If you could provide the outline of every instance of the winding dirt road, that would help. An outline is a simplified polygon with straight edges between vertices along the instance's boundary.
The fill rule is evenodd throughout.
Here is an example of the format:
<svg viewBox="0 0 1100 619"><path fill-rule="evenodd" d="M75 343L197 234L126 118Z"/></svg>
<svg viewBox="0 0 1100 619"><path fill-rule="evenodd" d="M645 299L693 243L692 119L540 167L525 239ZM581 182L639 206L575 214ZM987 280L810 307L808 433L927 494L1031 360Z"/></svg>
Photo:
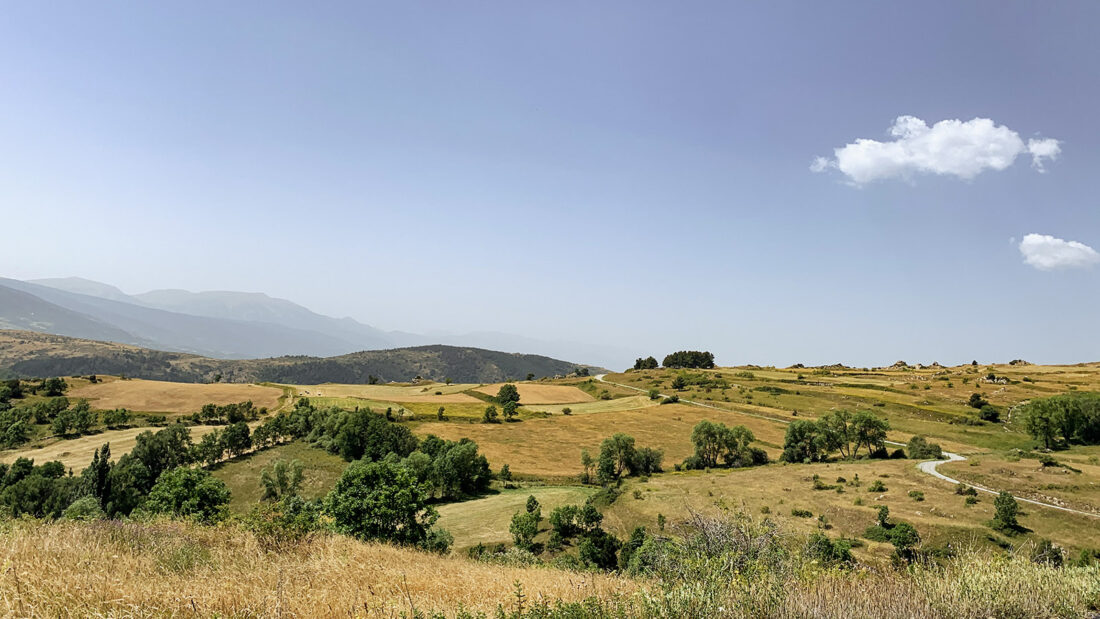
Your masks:
<svg viewBox="0 0 1100 619"><path fill-rule="evenodd" d="M943 452L945 459L919 462L916 466L920 471L938 479L957 485L963 483L938 471L938 466L945 463L968 460L963 455L947 452ZM683 399L678 399L681 403L754 417L788 425L790 421L763 415L727 409L704 403ZM1100 514L1092 513L1016 496L1016 500L1028 504L1093 518L1100 518ZM606 373L593 376L596 380L620 387L641 392L646 392L641 388L605 380ZM973 484L966 484L979 491L995 495L1001 493L996 490ZM888 445L904 447L904 444L892 441L886 441ZM669 397L664 394L657 394L661 397Z"/></svg>

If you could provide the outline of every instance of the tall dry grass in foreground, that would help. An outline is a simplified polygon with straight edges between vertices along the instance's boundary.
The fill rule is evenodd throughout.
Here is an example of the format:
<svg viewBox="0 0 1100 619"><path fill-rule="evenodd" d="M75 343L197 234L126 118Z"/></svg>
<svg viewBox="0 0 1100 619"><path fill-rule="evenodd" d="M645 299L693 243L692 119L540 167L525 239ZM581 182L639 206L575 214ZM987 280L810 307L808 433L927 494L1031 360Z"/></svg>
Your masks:
<svg viewBox="0 0 1100 619"><path fill-rule="evenodd" d="M500 604L509 609L515 600L513 583L519 581L528 600L549 599L577 600L592 596L605 597L635 589L631 581L610 576L579 574L548 569L504 567L445 557L378 544L365 544L343 536L321 535L286 551L265 552L253 535L234 526L206 527L167 521L153 523L16 521L4 524L0 539L0 615L7 617L390 617L415 609L467 609L491 612Z"/></svg>
<svg viewBox="0 0 1100 619"><path fill-rule="evenodd" d="M814 562L755 535L716 547L689 543L668 556L663 575L644 581L534 567L511 567L450 558L324 534L280 552L266 552L253 535L233 525L205 527L179 522L46 522L26 520L0 523L0 617L395 617L414 608L421 612L442 611L450 618L461 608L493 617L499 605L509 614L518 609L514 583L521 582L527 619L575 619L583 617L812 618L853 619L891 617L908 619L957 618L1094 617L1100 605L1100 568L1056 568L984 553L968 553L940 568L821 569ZM538 607L539 600L552 602L548 608ZM745 555L745 542L755 549Z"/></svg>

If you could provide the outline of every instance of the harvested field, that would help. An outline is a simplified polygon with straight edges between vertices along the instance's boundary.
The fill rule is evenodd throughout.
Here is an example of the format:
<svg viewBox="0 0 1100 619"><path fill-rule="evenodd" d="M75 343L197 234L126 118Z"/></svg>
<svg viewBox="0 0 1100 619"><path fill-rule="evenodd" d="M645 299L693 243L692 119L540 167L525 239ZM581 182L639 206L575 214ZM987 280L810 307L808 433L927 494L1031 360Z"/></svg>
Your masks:
<svg viewBox="0 0 1100 619"><path fill-rule="evenodd" d="M93 407L102 410L124 408L134 411L160 413L196 413L204 404L211 403L223 405L251 400L255 406L273 409L279 405L279 398L284 394L280 388L250 384L217 383L213 384L167 382L168 381L132 380L115 380L82 386L72 390L67 395L71 398L86 398Z"/></svg>
<svg viewBox="0 0 1100 619"><path fill-rule="evenodd" d="M571 415L614 412L642 409L659 405L659 400L652 400L648 396L640 395L609 400L599 400L590 402L571 404L534 404L530 405L524 404L524 408L533 412L542 412L561 415L563 408L569 408Z"/></svg>
<svg viewBox="0 0 1100 619"><path fill-rule="evenodd" d="M40 448L24 447L17 450L0 452L0 462L10 463L20 457L32 458L38 465L55 459L78 473L90 463L96 449L106 443L110 443L113 460L130 451L136 443L136 437L143 432L150 431L155 432L162 428L152 427L140 427L116 430L110 430L73 439L56 441ZM197 441L204 435L220 427L199 425L190 427L192 440Z"/></svg>
<svg viewBox="0 0 1100 619"><path fill-rule="evenodd" d="M520 395L520 401L521 405L538 404L561 404L590 402L594 400L592 396L577 388L569 385L561 385L534 383L514 383ZM477 388L475 390L486 395L495 396L504 382Z"/></svg>
<svg viewBox="0 0 1100 619"><path fill-rule="evenodd" d="M738 414L676 404L626 411L532 419L516 423L490 424L456 424L432 422L419 425L415 431L422 436L431 433L454 441L466 437L475 440L494 468L508 464L513 472L555 478L574 477L579 474L581 451L586 448L595 455L602 440L618 432L624 432L635 437L637 446L649 446L664 449L664 465L669 469L692 453L690 434L695 424L704 419L734 425L746 425L774 459L780 454L785 428L782 424Z"/></svg>
<svg viewBox="0 0 1100 619"><path fill-rule="evenodd" d="M477 398L462 392L478 385L433 383L424 385L365 385L343 384L291 385L299 396L311 398L317 397L340 398L359 398L367 400L398 402L468 403L479 402Z"/></svg>

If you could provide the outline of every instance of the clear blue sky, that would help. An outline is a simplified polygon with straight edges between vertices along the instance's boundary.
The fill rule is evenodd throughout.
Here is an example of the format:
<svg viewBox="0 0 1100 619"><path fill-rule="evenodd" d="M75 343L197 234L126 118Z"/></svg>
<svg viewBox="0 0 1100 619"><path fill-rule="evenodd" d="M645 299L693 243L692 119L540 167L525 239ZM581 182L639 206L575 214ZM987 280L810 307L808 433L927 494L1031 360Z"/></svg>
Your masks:
<svg viewBox="0 0 1100 619"><path fill-rule="evenodd" d="M243 3L6 3L0 23L0 275L21 278L75 275L112 283L131 293L166 287L260 291L387 329L460 332L489 329L547 339L590 341L626 350L621 361L682 348L710 348L722 363L853 363L1006 361L1071 362L1100 359L1100 270L1084 249L1047 269L1025 263L1019 242L1031 233L1100 248L1100 44L1100 4L1092 2L792 3L629 2ZM973 118L985 118L1019 136L1011 144L1054 138L1059 152L1036 169L1028 152L970 175L958 174L957 139L978 141L962 158L986 148ZM859 160L881 177L857 183L837 149L863 138L891 143L890 127L904 114L922 119L942 141L915 147L906 160Z"/></svg>

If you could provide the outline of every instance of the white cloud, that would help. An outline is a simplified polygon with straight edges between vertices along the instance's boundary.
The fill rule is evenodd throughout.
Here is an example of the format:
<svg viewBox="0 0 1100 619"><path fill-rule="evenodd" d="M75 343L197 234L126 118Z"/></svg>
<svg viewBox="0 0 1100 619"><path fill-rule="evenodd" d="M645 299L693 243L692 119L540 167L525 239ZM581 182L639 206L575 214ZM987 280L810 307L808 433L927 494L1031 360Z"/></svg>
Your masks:
<svg viewBox="0 0 1100 619"><path fill-rule="evenodd" d="M1054 139L1032 139L1026 145L1016 132L989 119L977 118L968 121L944 120L929 127L925 121L912 116L899 116L889 131L893 141L880 141L862 138L834 150L834 158L817 157L811 166L811 171L820 172L835 167L857 185L890 178L908 178L921 172L970 179L987 170L1003 170L1012 165L1018 155L1026 152L1032 154L1033 166L1042 172L1044 159L1054 160L1060 153L1060 142Z"/></svg>
<svg viewBox="0 0 1100 619"><path fill-rule="evenodd" d="M1040 270L1049 270L1061 268L1074 268L1087 267L1100 263L1100 253L1085 244L1074 241L1068 241L1048 235L1031 233L1024 236L1019 245L1019 249L1024 258L1024 262Z"/></svg>
<svg viewBox="0 0 1100 619"><path fill-rule="evenodd" d="M1043 159L1055 160L1061 153L1060 143L1058 140L1047 138L1049 139L1032 139L1028 141L1028 150L1033 159L1032 164L1034 168L1041 172L1046 172L1043 163Z"/></svg>

